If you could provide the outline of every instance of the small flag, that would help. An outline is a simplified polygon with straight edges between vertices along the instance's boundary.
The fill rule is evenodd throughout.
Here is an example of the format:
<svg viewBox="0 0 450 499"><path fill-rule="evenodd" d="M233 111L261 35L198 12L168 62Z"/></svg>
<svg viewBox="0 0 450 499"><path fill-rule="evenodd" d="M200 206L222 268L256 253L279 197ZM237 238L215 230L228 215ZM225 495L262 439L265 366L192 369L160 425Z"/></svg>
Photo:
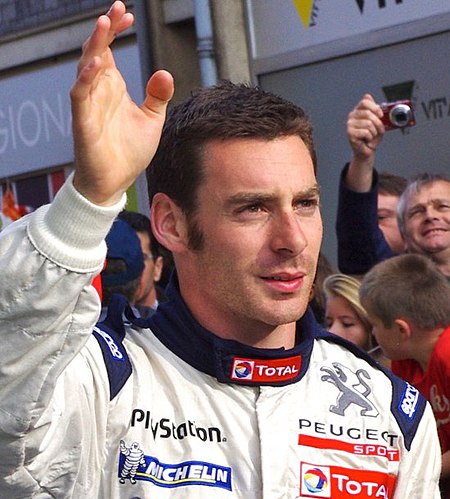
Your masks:
<svg viewBox="0 0 450 499"><path fill-rule="evenodd" d="M9 184L2 196L2 210L0 214L1 222L1 226L4 227L17 220L23 216L31 212L33 208L23 205L17 204L14 194Z"/></svg>

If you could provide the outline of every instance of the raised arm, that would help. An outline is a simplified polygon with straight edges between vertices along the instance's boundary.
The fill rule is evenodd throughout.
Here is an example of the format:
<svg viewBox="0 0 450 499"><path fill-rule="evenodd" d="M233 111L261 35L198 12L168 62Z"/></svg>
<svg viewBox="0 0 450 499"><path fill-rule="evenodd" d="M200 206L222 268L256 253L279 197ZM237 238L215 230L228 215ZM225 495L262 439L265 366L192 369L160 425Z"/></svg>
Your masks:
<svg viewBox="0 0 450 499"><path fill-rule="evenodd" d="M364 274L375 264L384 259L390 257L392 253L379 226L377 210L378 204L378 175L374 168L375 164L375 152L381 141L385 131L381 118L383 114L382 110L370 94L365 94L348 116L347 125L347 134L352 152L351 162L344 168L340 178L336 230L338 246L338 266L341 272L352 274Z"/></svg>
<svg viewBox="0 0 450 499"><path fill-rule="evenodd" d="M370 94L365 94L353 110L349 113L347 123L347 135L352 151L352 156L345 180L347 188L356 192L367 192L371 190L373 179L373 170L375 162L375 152L384 134L384 126L380 119L383 115L381 108Z"/></svg>
<svg viewBox="0 0 450 499"><path fill-rule="evenodd" d="M7 227L0 235L0 336L3 347L0 373L0 497L97 497L93 466L101 462L106 429L104 424L109 396L109 389L101 354L91 332L100 312L99 298L91 284L93 277L101 271L106 249L104 239L125 201L124 192L150 161L158 145L168 101L173 93L172 76L163 70L155 73L148 83L144 103L140 106L132 102L126 91L125 83L115 65L110 45L116 35L131 25L133 17L126 12L123 2L115 2L108 14L99 18L91 36L84 45L77 78L71 92L75 149L75 174L60 190L51 205L44 206Z"/></svg>
<svg viewBox="0 0 450 499"><path fill-rule="evenodd" d="M109 205L115 203L146 167L157 149L166 112L167 105L173 94L173 78L168 72L161 70L153 74L147 84L146 97L142 105L138 106L132 101L127 92L125 83L115 64L110 45L118 34L130 27L133 22L133 15L126 12L125 5L117 0L107 14L99 17L93 32L83 46L82 56L78 65L77 79L71 91L76 170L74 180L74 186L83 196L98 205Z"/></svg>

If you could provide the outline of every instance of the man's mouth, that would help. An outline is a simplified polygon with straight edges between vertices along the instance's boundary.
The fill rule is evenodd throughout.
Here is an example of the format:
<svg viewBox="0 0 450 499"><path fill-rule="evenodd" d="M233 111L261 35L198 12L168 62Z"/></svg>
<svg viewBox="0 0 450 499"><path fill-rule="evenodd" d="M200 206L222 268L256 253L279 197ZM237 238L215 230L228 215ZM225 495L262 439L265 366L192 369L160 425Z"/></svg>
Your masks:
<svg viewBox="0 0 450 499"><path fill-rule="evenodd" d="M294 274L284 274L268 276L263 277L263 280L270 284L272 288L280 292L287 293L292 293L298 290L302 287L304 281L305 275L304 273L296 273Z"/></svg>
<svg viewBox="0 0 450 499"><path fill-rule="evenodd" d="M432 228L423 232L423 234L425 237L430 236L432 236L447 232L446 229L440 228Z"/></svg>

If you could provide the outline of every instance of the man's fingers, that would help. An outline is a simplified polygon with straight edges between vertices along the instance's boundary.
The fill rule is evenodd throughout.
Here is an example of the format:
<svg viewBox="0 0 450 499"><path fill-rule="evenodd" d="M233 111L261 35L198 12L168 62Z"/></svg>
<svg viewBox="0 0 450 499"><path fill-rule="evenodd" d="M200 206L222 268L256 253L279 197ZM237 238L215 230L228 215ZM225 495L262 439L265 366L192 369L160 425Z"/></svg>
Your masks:
<svg viewBox="0 0 450 499"><path fill-rule="evenodd" d="M92 88L94 80L95 80L100 70L101 64L101 59L98 57L94 57L91 61L80 70L77 79L70 92L73 112L79 116L83 116L83 111L88 105L87 99Z"/></svg>
<svg viewBox="0 0 450 499"><path fill-rule="evenodd" d="M159 70L152 75L147 84L146 93L146 97L142 107L142 110L147 114L157 114L159 115L164 114L168 103L172 97L174 92L174 83L172 75L167 71L163 70Z"/></svg>
<svg viewBox="0 0 450 499"><path fill-rule="evenodd" d="M348 115L347 128L349 134L356 129L368 129L373 136L382 135L384 132L384 126L381 120L382 112L378 105L379 104L370 103L374 106L373 110L366 107L356 108Z"/></svg>
<svg viewBox="0 0 450 499"><path fill-rule="evenodd" d="M134 21L134 17L132 13L126 11L126 7L124 3L120 1L115 1L112 5L108 12L102 17L106 17L109 21L110 25L109 26L108 37L107 41L109 45L114 39L116 35L127 29L132 25Z"/></svg>
<svg viewBox="0 0 450 499"><path fill-rule="evenodd" d="M371 131L366 128L354 128L349 132L349 136L352 143L356 145L360 143L361 141L365 141L369 142L374 139L374 135L371 132Z"/></svg>
<svg viewBox="0 0 450 499"><path fill-rule="evenodd" d="M349 120L347 126L347 132L351 140L354 137L361 139L363 135L366 138L370 140L378 135L380 132L376 124L372 120L368 119L364 120L359 119L357 120Z"/></svg>
<svg viewBox="0 0 450 499"><path fill-rule="evenodd" d="M108 48L118 34L127 29L133 24L134 20L133 14L125 12L125 6L122 2L118 1L112 5L110 10L107 14L103 15L98 18L93 32L83 45L82 57L80 59L78 66L79 73L86 65L90 63L93 57L98 56L102 57L108 54Z"/></svg>
<svg viewBox="0 0 450 499"><path fill-rule="evenodd" d="M107 14L103 15L98 18L94 29L91 35L83 45L82 55L77 67L77 80L71 91L72 103L73 109L82 117L84 108L87 113L89 111L87 101L89 94L97 85L100 78L110 70L115 68L115 63L109 46L114 40L117 34L128 28L133 23L134 19L132 13L127 13L125 5L120 1L116 1L111 7Z"/></svg>
<svg viewBox="0 0 450 499"><path fill-rule="evenodd" d="M129 13L125 13L122 17L117 23L113 24L113 29L111 35L111 43L118 34L121 33L129 28L134 22L134 18L133 14L128 12Z"/></svg>
<svg viewBox="0 0 450 499"><path fill-rule="evenodd" d="M361 101L358 103L354 110L368 111L375 114L378 118L382 117L383 113L379 105L375 100L370 94L365 94Z"/></svg>

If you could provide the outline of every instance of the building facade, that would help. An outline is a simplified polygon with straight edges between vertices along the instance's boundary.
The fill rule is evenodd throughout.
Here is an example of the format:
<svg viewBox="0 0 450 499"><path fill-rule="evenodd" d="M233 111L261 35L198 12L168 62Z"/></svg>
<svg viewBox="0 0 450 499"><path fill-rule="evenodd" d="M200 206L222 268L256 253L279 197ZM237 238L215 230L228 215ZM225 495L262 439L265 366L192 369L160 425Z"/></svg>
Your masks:
<svg viewBox="0 0 450 499"><path fill-rule="evenodd" d="M32 209L51 200L64 179L72 170L73 152L71 131L69 91L74 79L81 46L89 34L97 16L109 8L110 2L102 0L0 0L0 174L1 194L11 191L18 205ZM206 59L215 69L214 78L247 79L249 74L243 18L243 4L239 1L209 3L190 0L137 0L125 2L128 8L135 12L137 20L134 27L117 40L114 46L117 62L125 77L130 95L138 102L143 99L144 82L155 68L164 67L172 72L176 81L175 101L187 95L192 88L203 85L202 65ZM131 208L146 212L147 202L145 179L141 177L129 194ZM211 24L210 34L199 30L194 16L204 13L206 8ZM226 20L218 22L213 36L213 15ZM239 57L228 58L229 53L241 53ZM221 50L223 57L216 57Z"/></svg>
<svg viewBox="0 0 450 499"><path fill-rule="evenodd" d="M421 171L450 172L450 153L446 144L450 133L450 78L447 49L450 38L450 3L445 0L257 0L136 0L125 2L138 16L134 28L115 41L115 53L132 98L142 101L144 82L154 69L164 67L173 73L176 84L175 101L185 97L193 87L211 84L221 78L256 83L302 105L314 122L325 230L324 253L334 262L336 249L334 230L339 173L350 155L345 126L347 114L367 91L380 101L408 98L414 103L417 125L407 130L388 132L377 154L377 168L408 176ZM19 204L33 208L51 199L72 167L73 156L71 134L69 90L74 80L81 45L90 32L96 17L109 8L109 0L0 0L0 182L3 193L9 187ZM145 178L140 178L130 193L132 207L144 213L147 209Z"/></svg>

